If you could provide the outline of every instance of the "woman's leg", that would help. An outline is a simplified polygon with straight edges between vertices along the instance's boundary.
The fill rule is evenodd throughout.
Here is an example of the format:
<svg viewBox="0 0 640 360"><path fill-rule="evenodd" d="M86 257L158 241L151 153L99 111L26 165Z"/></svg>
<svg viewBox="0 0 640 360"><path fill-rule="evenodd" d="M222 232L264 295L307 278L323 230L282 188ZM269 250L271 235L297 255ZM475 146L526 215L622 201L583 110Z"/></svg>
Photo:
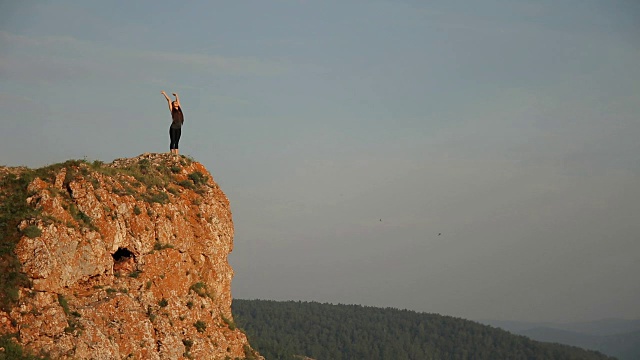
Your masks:
<svg viewBox="0 0 640 360"><path fill-rule="evenodd" d="M175 150L173 150L177 148L176 132L175 131L176 129L170 127L169 131L170 139L170 151L171 153L175 153Z"/></svg>
<svg viewBox="0 0 640 360"><path fill-rule="evenodd" d="M179 154L179 148L178 144L181 136L181 130L179 127L178 129L174 129L175 131L175 145L174 150L175 148L175 154Z"/></svg>

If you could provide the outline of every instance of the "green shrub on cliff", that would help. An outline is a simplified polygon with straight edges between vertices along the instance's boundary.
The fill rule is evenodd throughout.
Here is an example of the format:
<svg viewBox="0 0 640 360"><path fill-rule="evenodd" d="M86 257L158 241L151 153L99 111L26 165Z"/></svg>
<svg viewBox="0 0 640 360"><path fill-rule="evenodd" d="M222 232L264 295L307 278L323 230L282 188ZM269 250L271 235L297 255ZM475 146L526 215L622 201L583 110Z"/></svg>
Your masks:
<svg viewBox="0 0 640 360"><path fill-rule="evenodd" d="M215 300L215 298L213 294L209 291L207 285L202 282L198 282L191 285L190 290L195 292L195 293L201 297L208 297L213 300Z"/></svg>
<svg viewBox="0 0 640 360"><path fill-rule="evenodd" d="M24 235L28 237L33 239L38 237L42 234L42 230L36 226L35 225L32 225L28 226L23 230L22 231Z"/></svg>
<svg viewBox="0 0 640 360"><path fill-rule="evenodd" d="M46 359L50 359L50 357L45 355L41 356L36 356L32 354L28 351L24 350L20 344L14 341L15 334L5 334L0 337L0 346L3 350L0 353L0 360L27 360Z"/></svg>
<svg viewBox="0 0 640 360"><path fill-rule="evenodd" d="M206 323L201 320L198 320L193 324L194 326L198 332L202 332L206 331L207 326Z"/></svg>
<svg viewBox="0 0 640 360"><path fill-rule="evenodd" d="M206 175L205 175L198 171L197 171L188 175L189 179L193 181L193 182L196 186L203 185L206 183L207 179Z"/></svg>

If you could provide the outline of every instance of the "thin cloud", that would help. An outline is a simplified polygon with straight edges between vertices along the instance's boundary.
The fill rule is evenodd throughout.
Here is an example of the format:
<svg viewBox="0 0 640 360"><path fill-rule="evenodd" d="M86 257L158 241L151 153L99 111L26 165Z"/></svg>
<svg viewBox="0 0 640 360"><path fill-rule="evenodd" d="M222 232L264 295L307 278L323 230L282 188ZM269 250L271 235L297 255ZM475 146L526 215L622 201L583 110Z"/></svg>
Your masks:
<svg viewBox="0 0 640 360"><path fill-rule="evenodd" d="M256 57L229 57L218 55L154 51L112 47L67 36L25 36L2 31L0 35L0 46L6 51L0 59L0 75L12 79L33 82L53 82L72 79L84 80L99 76L107 76L111 79L143 81L152 81L160 73L172 72L178 69L184 73L194 73L212 76L223 75L248 76L275 76L287 71L287 65L280 61L263 60Z"/></svg>
<svg viewBox="0 0 640 360"><path fill-rule="evenodd" d="M45 36L35 37L15 34L5 31L0 31L0 41L5 42L12 45L32 47L37 47L58 46L62 45L71 46L77 46L82 45L81 41L69 36Z"/></svg>
<svg viewBox="0 0 640 360"><path fill-rule="evenodd" d="M0 106L18 105L21 106L28 106L32 105L36 103L32 98L24 96L4 93L0 93Z"/></svg>
<svg viewBox="0 0 640 360"><path fill-rule="evenodd" d="M261 60L255 57L228 57L217 55L210 55L194 53L161 52L157 51L144 51L142 52L131 52L130 57L145 61L150 61L161 62L173 65L178 65L199 68L214 74L249 75L258 75L262 76L277 75L285 71L287 67L282 63Z"/></svg>

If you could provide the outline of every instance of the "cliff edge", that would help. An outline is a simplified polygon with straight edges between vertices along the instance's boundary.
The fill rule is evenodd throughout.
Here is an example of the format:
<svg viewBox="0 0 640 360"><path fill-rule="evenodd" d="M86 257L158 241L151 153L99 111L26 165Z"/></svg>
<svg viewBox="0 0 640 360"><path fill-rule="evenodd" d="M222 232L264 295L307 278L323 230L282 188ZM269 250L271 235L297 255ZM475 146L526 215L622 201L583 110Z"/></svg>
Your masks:
<svg viewBox="0 0 640 360"><path fill-rule="evenodd" d="M116 160L110 164L74 160L37 169L0 167L0 334L5 345L0 351L16 351L13 346L56 359L261 359L250 346L245 335L235 326L231 312L231 280L234 273L226 258L232 250L234 229L228 200L203 165L186 157L167 154L143 154L134 158Z"/></svg>

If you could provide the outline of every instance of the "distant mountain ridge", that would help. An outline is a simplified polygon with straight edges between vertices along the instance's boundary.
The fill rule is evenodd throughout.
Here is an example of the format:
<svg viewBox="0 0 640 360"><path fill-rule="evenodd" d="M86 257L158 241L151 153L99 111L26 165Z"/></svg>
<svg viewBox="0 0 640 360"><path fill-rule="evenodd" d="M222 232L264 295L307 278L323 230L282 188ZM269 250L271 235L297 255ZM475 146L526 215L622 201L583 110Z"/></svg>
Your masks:
<svg viewBox="0 0 640 360"><path fill-rule="evenodd" d="M605 319L596 321L569 323L543 323L508 321L497 321L485 320L480 322L509 331L515 334L522 335L538 341L565 344L598 351L608 355L616 357L621 360L635 360L640 359L640 320L610 319Z"/></svg>
<svg viewBox="0 0 640 360"><path fill-rule="evenodd" d="M592 321L564 323L544 322L531 322L509 321L487 320L479 320L480 323L502 328L508 331L516 332L536 328L550 328L599 336L614 335L633 332L640 330L640 319L631 320L625 319L610 318Z"/></svg>
<svg viewBox="0 0 640 360"><path fill-rule="evenodd" d="M401 360L406 359L531 359L542 360L549 359L566 360L613 359L600 353L566 345L543 343L496 328L467 320L434 314L419 313L407 310L368 307L357 305L336 305L311 302L252 300L233 299L232 311L237 324L247 335L251 344L268 360L288 360L303 356L319 359L343 360L364 359L370 360L383 359Z"/></svg>

